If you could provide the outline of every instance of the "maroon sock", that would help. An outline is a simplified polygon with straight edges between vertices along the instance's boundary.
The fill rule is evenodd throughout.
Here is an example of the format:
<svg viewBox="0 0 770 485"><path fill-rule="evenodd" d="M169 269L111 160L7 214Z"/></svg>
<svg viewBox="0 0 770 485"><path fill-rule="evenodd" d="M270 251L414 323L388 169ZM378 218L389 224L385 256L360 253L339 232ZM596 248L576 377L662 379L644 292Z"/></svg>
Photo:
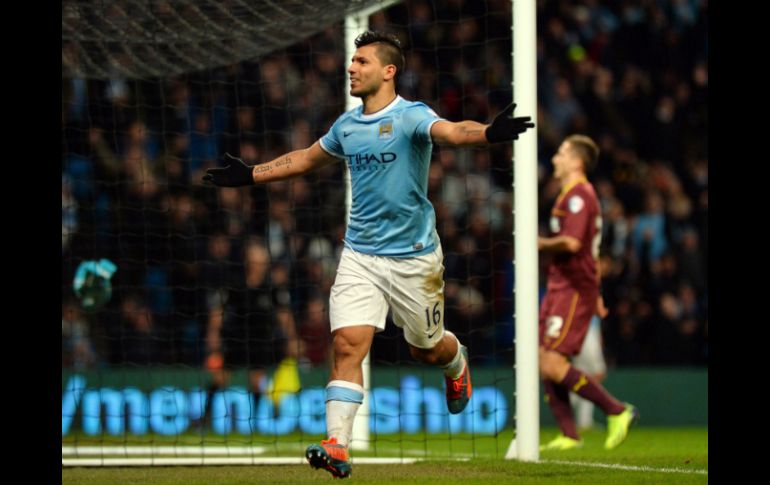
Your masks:
<svg viewBox="0 0 770 485"><path fill-rule="evenodd" d="M605 414L610 415L615 415L621 413L626 407L611 395L594 379L589 375L579 370L571 365L561 384L571 391L592 402L602 409Z"/></svg>
<svg viewBox="0 0 770 485"><path fill-rule="evenodd" d="M579 436L577 432L572 408L569 399L569 393L566 387L555 383L549 380L544 380L544 389L549 406L561 430L564 435L574 439L579 440Z"/></svg>

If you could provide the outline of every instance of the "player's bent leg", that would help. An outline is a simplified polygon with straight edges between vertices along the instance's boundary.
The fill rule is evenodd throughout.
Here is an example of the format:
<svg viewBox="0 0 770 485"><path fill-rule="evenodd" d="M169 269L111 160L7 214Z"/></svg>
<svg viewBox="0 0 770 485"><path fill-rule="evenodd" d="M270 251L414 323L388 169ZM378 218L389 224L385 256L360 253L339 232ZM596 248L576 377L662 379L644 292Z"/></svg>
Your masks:
<svg viewBox="0 0 770 485"><path fill-rule="evenodd" d="M453 333L446 331L443 338L431 349L424 349L416 347L410 344L410 352L416 360L429 364L442 366L445 377L447 406L450 413L457 414L463 411L467 405L472 395L472 387L467 348L461 344Z"/></svg>
<svg viewBox="0 0 770 485"><path fill-rule="evenodd" d="M320 444L314 444L309 446L306 450L306 458L311 466L316 469L322 468L328 471L336 478L346 478L350 476L352 472L352 468L349 461L348 447L338 443L334 437L327 440L322 440Z"/></svg>
<svg viewBox="0 0 770 485"><path fill-rule="evenodd" d="M335 379L363 384L363 378L361 364L371 347L376 327L369 325L358 325L339 328L333 332L333 366L330 379Z"/></svg>
<svg viewBox="0 0 770 485"><path fill-rule="evenodd" d="M601 319L595 314L591 320L588 330L579 353L572 358L572 365L576 368L580 369L592 376L597 383L601 383L604 379L606 371L606 363L602 352ZM593 428L595 425L593 417L594 411L594 403L571 392L570 400L575 413L576 422L578 429L585 430Z"/></svg>
<svg viewBox="0 0 770 485"><path fill-rule="evenodd" d="M629 403L625 403L625 408L620 414L607 416L607 437L604 445L605 449L613 449L619 446L626 438L631 427L639 418L639 413L636 407Z"/></svg>
<svg viewBox="0 0 770 485"><path fill-rule="evenodd" d="M305 456L312 468L324 468L336 478L346 478L352 473L348 447L351 438L353 423L358 409L363 400L364 394L361 364L372 343L375 327L370 325L358 325L339 328L334 331L334 361L331 378L326 388L326 419L328 439L307 447Z"/></svg>
<svg viewBox="0 0 770 485"><path fill-rule="evenodd" d="M458 355L445 369L446 400L449 412L453 414L458 414L464 410L468 403L472 395L472 387L470 371L468 363L468 354L466 346L460 345ZM448 367L456 367L463 361L462 370L459 375L448 371Z"/></svg>
<svg viewBox="0 0 770 485"><path fill-rule="evenodd" d="M573 409L577 428L582 431L593 429L594 425L593 416L595 407L593 403L571 392L570 397L570 403Z"/></svg>
<svg viewBox="0 0 770 485"><path fill-rule="evenodd" d="M556 351L548 350L541 346L539 349L539 366L541 378L550 380L556 383L561 383L570 368L570 364L566 356Z"/></svg>

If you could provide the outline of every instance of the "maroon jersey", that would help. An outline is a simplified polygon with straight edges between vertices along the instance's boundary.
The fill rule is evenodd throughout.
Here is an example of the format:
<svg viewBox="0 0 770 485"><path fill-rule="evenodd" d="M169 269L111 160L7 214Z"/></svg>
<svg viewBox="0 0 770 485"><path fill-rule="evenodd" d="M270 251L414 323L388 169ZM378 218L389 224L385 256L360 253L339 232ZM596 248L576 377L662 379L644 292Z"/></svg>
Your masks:
<svg viewBox="0 0 770 485"><path fill-rule="evenodd" d="M557 199L551 212L550 225L551 236L567 235L577 239L582 243L581 248L576 254L566 253L555 253L548 269L548 290L563 289L569 287L576 289L598 288L599 283L598 266L598 255L601 238L601 229L602 221L599 203L593 187L585 178L564 188Z"/></svg>

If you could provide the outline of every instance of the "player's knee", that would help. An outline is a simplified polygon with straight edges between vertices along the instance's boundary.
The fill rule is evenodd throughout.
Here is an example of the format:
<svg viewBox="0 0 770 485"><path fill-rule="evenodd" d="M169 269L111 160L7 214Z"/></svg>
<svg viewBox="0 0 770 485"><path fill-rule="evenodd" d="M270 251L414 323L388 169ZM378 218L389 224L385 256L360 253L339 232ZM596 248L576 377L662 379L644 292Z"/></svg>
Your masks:
<svg viewBox="0 0 770 485"><path fill-rule="evenodd" d="M347 340L335 338L333 346L335 358L347 358L351 357L357 353L356 350L357 350L356 346Z"/></svg>
<svg viewBox="0 0 770 485"><path fill-rule="evenodd" d="M555 352L540 350L539 363L540 373L542 378L558 382L562 379L565 372L565 368L569 365L565 357Z"/></svg>
<svg viewBox="0 0 770 485"><path fill-rule="evenodd" d="M414 359L422 363L430 365L437 365L440 357L438 352L435 351L436 347L429 349L423 349L409 345L410 353Z"/></svg>
<svg viewBox="0 0 770 485"><path fill-rule="evenodd" d="M368 350L368 348L364 342L362 342L348 338L342 334L336 334L333 341L334 356L335 360L358 360L362 361Z"/></svg>

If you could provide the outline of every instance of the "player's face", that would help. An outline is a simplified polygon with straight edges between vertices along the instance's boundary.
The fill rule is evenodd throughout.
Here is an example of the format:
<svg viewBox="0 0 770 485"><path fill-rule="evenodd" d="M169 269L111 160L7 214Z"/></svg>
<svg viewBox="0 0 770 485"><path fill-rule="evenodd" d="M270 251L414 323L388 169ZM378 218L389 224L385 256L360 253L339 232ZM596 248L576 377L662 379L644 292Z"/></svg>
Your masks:
<svg viewBox="0 0 770 485"><path fill-rule="evenodd" d="M552 162L554 166L554 177L557 179L561 179L569 172L570 166L574 158L569 142L564 141L560 146L556 154L552 158Z"/></svg>
<svg viewBox="0 0 770 485"><path fill-rule="evenodd" d="M350 96L363 97L377 92L382 84L385 71L384 67L376 54L377 47L373 45L366 45L357 49L353 57L348 70L350 77Z"/></svg>

